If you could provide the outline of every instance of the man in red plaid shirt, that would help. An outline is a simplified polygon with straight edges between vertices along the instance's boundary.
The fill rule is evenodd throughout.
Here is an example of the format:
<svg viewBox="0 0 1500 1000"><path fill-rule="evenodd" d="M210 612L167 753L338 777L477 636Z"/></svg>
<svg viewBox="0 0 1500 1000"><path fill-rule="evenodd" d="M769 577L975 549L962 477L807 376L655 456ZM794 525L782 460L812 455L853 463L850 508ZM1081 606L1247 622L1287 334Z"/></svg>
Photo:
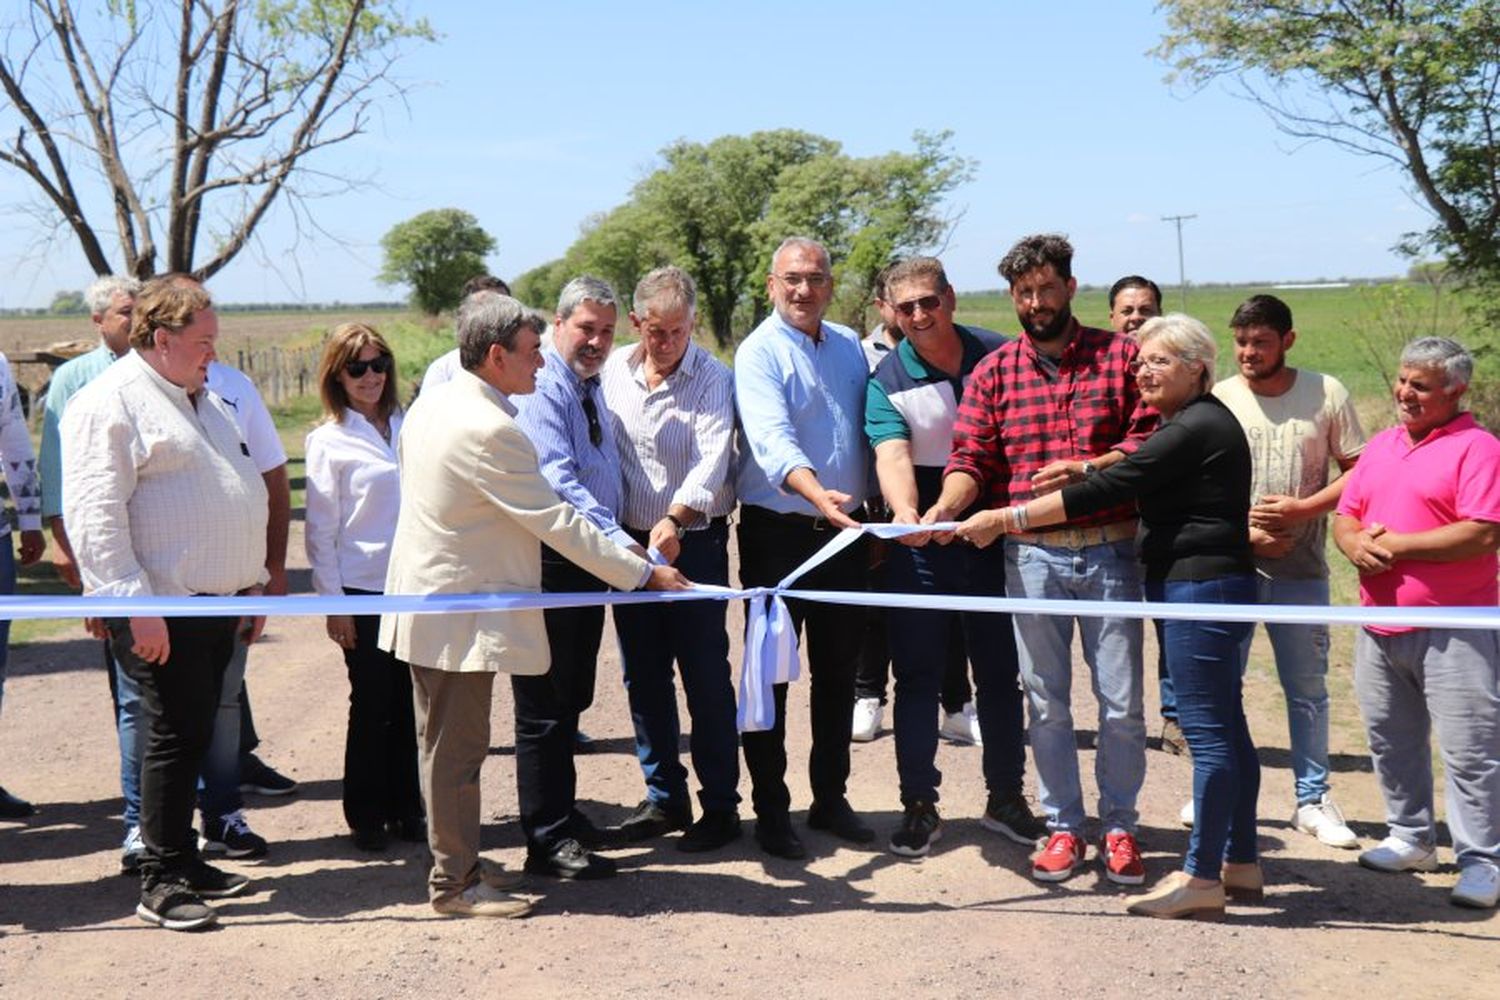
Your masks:
<svg viewBox="0 0 1500 1000"><path fill-rule="evenodd" d="M1154 413L1142 405L1130 367L1138 349L1132 338L1080 325L1070 311L1077 284L1071 273L1072 247L1062 235L1034 235L1021 239L1000 261L1024 334L991 354L973 372L960 405L942 495L922 519L929 523L952 519L978 500L993 508L1018 504L1081 479L1125 457L1154 427ZM1108 879L1119 884L1141 884L1145 875L1134 836L1138 820L1136 799L1144 777L1146 733L1142 705L1142 622L1123 618L1078 617L1077 622L1099 707L1096 777L1099 790L1100 854ZM1030 740L1050 836L1033 861L1033 877L1050 883L1068 878L1085 861L1084 809L1070 700L1074 617L1014 614L1022 679L1030 707ZM1140 571L1134 553L1136 510L1127 504L1033 533L1010 534L1006 541L1006 593L1015 597L1141 601Z"/></svg>

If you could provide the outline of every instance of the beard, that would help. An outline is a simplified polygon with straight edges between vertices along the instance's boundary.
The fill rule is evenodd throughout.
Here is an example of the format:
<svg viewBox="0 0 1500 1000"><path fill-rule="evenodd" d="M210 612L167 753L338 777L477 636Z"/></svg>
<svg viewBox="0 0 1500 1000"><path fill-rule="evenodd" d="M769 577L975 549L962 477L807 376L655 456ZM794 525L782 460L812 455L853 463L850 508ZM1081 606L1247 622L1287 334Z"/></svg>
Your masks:
<svg viewBox="0 0 1500 1000"><path fill-rule="evenodd" d="M1249 381L1264 381L1274 378L1286 368L1285 355L1281 354L1271 368L1248 376Z"/></svg>
<svg viewBox="0 0 1500 1000"><path fill-rule="evenodd" d="M1051 321L1041 328L1037 328L1029 324L1022 323L1033 342L1050 343L1060 338L1069 328L1072 320L1071 305L1066 303L1057 313Z"/></svg>

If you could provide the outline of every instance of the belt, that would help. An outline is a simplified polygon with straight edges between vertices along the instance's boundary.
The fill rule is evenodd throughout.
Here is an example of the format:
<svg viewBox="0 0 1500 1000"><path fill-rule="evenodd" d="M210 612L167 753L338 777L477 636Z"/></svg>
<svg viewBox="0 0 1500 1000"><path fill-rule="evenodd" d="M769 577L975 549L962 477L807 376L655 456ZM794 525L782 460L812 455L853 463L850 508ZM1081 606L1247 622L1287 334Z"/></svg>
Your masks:
<svg viewBox="0 0 1500 1000"><path fill-rule="evenodd" d="M1134 538L1137 530L1137 521L1129 520L1085 528L1059 528L1030 533L1010 533L1007 538L1021 543L1073 549L1079 549Z"/></svg>
<svg viewBox="0 0 1500 1000"><path fill-rule="evenodd" d="M781 522L820 532L836 532L842 529L832 524L824 517L791 512L781 512L757 505L746 505L741 508L742 521L748 514L752 519L757 517ZM866 520L863 508L857 508L847 515L858 523Z"/></svg>
<svg viewBox="0 0 1500 1000"><path fill-rule="evenodd" d="M693 533L699 531L728 525L729 519L728 515L721 515L709 519L705 522L696 522L687 526L684 530L685 533ZM651 529L641 529L628 525L624 525L626 531L634 535L649 536Z"/></svg>

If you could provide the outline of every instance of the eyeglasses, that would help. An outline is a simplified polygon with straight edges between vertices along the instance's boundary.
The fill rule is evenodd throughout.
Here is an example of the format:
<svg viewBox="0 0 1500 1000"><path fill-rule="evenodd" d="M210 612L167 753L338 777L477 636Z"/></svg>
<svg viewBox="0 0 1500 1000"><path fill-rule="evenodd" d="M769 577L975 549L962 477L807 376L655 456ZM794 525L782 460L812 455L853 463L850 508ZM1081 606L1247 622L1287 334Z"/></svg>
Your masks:
<svg viewBox="0 0 1500 1000"><path fill-rule="evenodd" d="M1139 373L1143 368L1155 372L1163 371L1171 367L1177 359L1171 356L1163 355L1148 357L1138 357L1130 363L1129 368L1132 374Z"/></svg>
<svg viewBox="0 0 1500 1000"><path fill-rule="evenodd" d="M897 303L893 306L902 316L912 317L919 306L926 313L932 313L942 305L942 298L937 295L926 295L913 300Z"/></svg>
<svg viewBox="0 0 1500 1000"><path fill-rule="evenodd" d="M344 370L351 378L358 379L364 376L368 370L372 370L381 375L386 375L390 373L394 366L393 358L387 354L382 354L372 359L366 360L351 360L345 364Z"/></svg>
<svg viewBox="0 0 1500 1000"><path fill-rule="evenodd" d="M818 290L827 285L830 280L828 274L816 273L804 274L797 273L787 274L773 274L776 278L789 288L796 288L804 285L811 290Z"/></svg>

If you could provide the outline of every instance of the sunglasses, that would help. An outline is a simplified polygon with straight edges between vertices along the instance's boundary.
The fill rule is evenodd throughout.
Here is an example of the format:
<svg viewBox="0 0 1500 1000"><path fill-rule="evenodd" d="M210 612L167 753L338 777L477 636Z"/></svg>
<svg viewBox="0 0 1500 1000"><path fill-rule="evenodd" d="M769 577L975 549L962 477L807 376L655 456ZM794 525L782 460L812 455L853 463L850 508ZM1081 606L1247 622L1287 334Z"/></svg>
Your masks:
<svg viewBox="0 0 1500 1000"><path fill-rule="evenodd" d="M383 375L389 374L394 366L393 358L387 354L382 354L372 359L366 360L351 360L345 364L344 370L351 378L358 379L364 376L368 370L372 370L378 374Z"/></svg>
<svg viewBox="0 0 1500 1000"><path fill-rule="evenodd" d="M908 317L912 317L919 306L924 312L931 313L940 307L943 299L937 295L928 295L915 299L895 304L894 308L902 315Z"/></svg>

